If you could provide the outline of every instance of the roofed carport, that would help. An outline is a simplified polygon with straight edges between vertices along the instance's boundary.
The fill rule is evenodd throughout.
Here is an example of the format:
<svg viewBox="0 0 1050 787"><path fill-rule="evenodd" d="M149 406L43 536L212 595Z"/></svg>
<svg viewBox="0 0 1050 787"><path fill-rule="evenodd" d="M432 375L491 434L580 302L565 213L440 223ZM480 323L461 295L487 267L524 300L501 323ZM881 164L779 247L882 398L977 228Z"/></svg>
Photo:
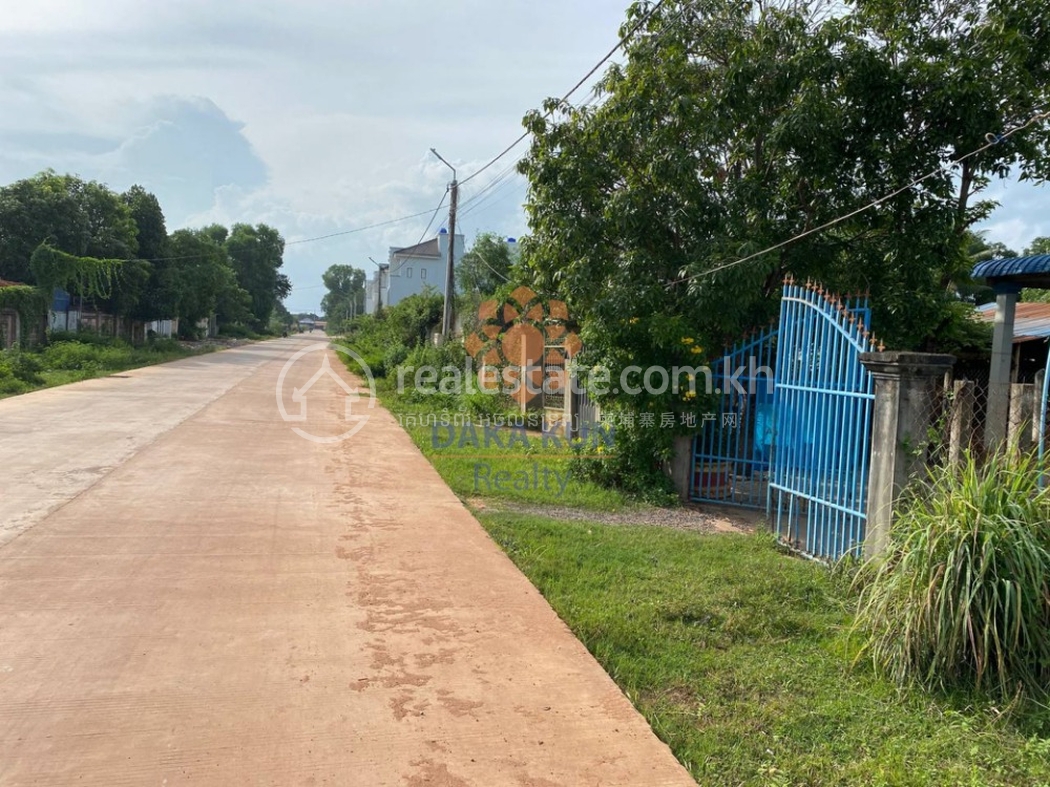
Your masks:
<svg viewBox="0 0 1050 787"><path fill-rule="evenodd" d="M993 450L1005 440L1008 426L1011 371L1011 351L1018 297L1023 287L1050 289L1050 254L992 260L980 263L972 270L973 279L986 279L997 295L990 371L987 414L985 429L985 446Z"/></svg>

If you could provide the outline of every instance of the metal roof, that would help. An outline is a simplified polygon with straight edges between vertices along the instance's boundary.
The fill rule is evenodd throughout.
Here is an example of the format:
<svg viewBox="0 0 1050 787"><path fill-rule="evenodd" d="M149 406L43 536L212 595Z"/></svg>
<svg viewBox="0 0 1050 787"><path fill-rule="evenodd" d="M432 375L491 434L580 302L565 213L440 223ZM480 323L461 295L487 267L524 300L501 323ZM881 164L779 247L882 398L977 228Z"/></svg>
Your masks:
<svg viewBox="0 0 1050 787"><path fill-rule="evenodd" d="M1023 302L1016 304L1013 343L1020 343L1040 339L1050 338L1050 303L1028 302ZM977 307L977 315L980 320L990 323L994 321L996 310L996 303L990 303Z"/></svg>
<svg viewBox="0 0 1050 787"><path fill-rule="evenodd" d="M1050 273L1050 254L1008 258L984 261L976 265L971 273L974 278L981 278L998 279L1014 277L1023 277L1043 275Z"/></svg>

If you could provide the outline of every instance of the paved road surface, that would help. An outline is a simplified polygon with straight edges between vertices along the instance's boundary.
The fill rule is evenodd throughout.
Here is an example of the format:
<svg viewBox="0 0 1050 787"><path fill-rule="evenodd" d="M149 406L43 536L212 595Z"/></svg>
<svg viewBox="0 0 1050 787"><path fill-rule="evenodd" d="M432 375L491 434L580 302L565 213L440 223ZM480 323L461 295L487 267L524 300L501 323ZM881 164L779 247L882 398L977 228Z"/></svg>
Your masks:
<svg viewBox="0 0 1050 787"><path fill-rule="evenodd" d="M314 443L292 433L293 425L323 437L346 430L344 386L354 384L338 363L305 394L307 420L289 425L278 416L275 390L283 365L310 337L293 337L0 401L0 786L20 785L533 785L692 785L691 779L537 592L494 545L385 411L354 402L351 412L371 415L360 431L343 443ZM290 394L318 372L323 353L310 353L290 369L284 386L287 411L300 413Z"/></svg>

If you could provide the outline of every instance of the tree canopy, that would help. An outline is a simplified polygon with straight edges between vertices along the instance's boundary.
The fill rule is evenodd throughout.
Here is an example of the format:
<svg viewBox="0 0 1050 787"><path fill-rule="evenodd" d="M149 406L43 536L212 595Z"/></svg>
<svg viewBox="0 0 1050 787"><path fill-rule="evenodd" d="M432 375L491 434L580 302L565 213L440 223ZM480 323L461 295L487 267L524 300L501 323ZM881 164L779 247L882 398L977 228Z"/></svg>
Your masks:
<svg viewBox="0 0 1050 787"><path fill-rule="evenodd" d="M492 232L479 234L458 265L455 273L460 293L486 295L493 293L511 279L511 270L515 261L510 245L500 236Z"/></svg>
<svg viewBox="0 0 1050 787"><path fill-rule="evenodd" d="M263 330L283 298L290 294L291 283L281 271L284 242L277 230L266 225L237 224L230 230L220 225L168 232L163 211L157 197L138 184L118 195L103 184L49 171L0 188L0 277L43 289L47 300L55 287L110 313L141 320L180 318L180 329L192 330L198 321L215 313L220 323L236 323Z"/></svg>
<svg viewBox="0 0 1050 787"><path fill-rule="evenodd" d="M839 5L820 0L669 0L633 4L622 32L642 25L626 45L626 63L610 67L597 87L597 100L574 108L554 98L524 119L533 142L519 169L530 181L526 206L531 232L522 244L529 285L564 299L582 327L587 363L603 363L615 375L628 364L692 365L775 317L784 276L817 280L838 293L871 292L875 330L892 349L949 348L973 310L958 295L971 270L967 231L994 207L979 195L990 180L1013 173L1038 181L1050 175L1050 131L1035 115L1050 102L1050 33L1043 0L855 0ZM623 474L639 473L667 454L670 439L662 429L645 436L619 435L617 451L640 459ZM662 411L698 406L672 397L628 396L611 391L605 401L612 407Z"/></svg>
<svg viewBox="0 0 1050 787"><path fill-rule="evenodd" d="M323 283L327 290L322 299L322 310L328 322L333 326L330 330L337 331L353 317L365 312L365 283L366 275L364 271L345 264L337 264L329 267L322 276Z"/></svg>
<svg viewBox="0 0 1050 787"><path fill-rule="evenodd" d="M1050 34L1043 4L1034 0L939 0L859 0L840 7L813 0L772 4L731 0L666 0L627 46L627 65L611 67L599 87L601 102L578 110L549 101L549 119L535 111L525 119L534 141L521 169L529 178L527 261L538 284L561 294L595 335L609 335L624 315L661 321L678 318L719 345L773 316L782 277L817 278L835 291L871 291L878 333L899 349L935 345L938 332L953 315L954 282L968 275L965 232L993 208L978 195L991 178L1006 176L1014 167L1023 178L1044 179L1050 171L1047 124L1039 121L993 145L987 141L1029 121L1050 98ZM631 26L650 10L652 3L636 3L628 13ZM738 266L733 262L793 238L799 239ZM674 338L663 331L655 322L649 332L658 346ZM873 206L821 232L816 228L879 201ZM983 147L983 151L953 166L949 163Z"/></svg>

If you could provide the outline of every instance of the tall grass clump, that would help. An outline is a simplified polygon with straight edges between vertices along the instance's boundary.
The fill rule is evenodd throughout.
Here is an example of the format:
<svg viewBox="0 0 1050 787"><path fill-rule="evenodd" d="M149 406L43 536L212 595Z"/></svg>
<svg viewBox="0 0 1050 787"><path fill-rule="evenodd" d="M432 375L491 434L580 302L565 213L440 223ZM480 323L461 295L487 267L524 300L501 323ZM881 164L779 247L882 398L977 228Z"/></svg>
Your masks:
<svg viewBox="0 0 1050 787"><path fill-rule="evenodd" d="M909 491L893 527L887 552L863 565L856 579L860 599L853 632L861 636L860 659L870 659L876 670L902 684L917 684L935 690L973 690L1002 698L1045 698L1050 690L1050 490L1039 486L1040 463L1031 456L1008 451L979 463L970 455L959 466L932 469L927 482Z"/></svg>

